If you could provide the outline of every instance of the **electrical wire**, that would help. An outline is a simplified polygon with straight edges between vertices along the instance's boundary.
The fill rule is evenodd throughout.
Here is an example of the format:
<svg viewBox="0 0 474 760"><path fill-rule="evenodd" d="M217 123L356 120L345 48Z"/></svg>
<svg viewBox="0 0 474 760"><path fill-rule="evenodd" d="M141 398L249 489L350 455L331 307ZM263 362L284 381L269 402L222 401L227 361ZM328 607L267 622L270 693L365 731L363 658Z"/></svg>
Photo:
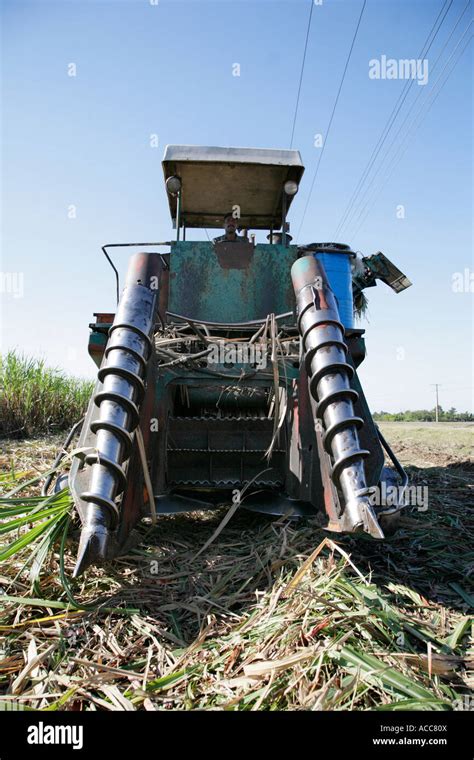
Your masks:
<svg viewBox="0 0 474 760"><path fill-rule="evenodd" d="M408 131L404 141L399 148L398 152L392 157L392 162L389 168L389 172L378 186L370 201L361 211L357 220L361 219L353 234L357 235L374 205L380 194L381 189L385 186L391 177L395 169L405 154L409 146L410 138L415 135L443 88L452 72L456 66L473 37L469 37L447 75L435 95L434 93L435 87L441 78L453 56L473 22L471 21L455 47L452 54L446 63L427 97L433 96L431 102L428 100L424 103L413 120ZM363 218L360 218L369 205L367 212ZM428 105L424 113L422 113L427 103ZM422 118L416 123L420 114Z"/></svg>
<svg viewBox="0 0 474 760"><path fill-rule="evenodd" d="M366 207L366 201L371 194L371 190L373 190L373 185L376 178L382 170L385 161L397 140L421 96L425 93L425 88L421 88L417 96L411 105L405 117L388 148L385 152L379 166L374 174L370 183L363 193L358 207L359 213L356 220L356 225ZM468 0L463 10L457 20L439 54L434 63L430 68L431 73L435 70L437 65L457 28L470 4L470 0ZM435 83L431 89L430 94L432 93L435 86L439 80L439 76ZM357 213L357 209L354 210L354 218ZM461 38L463 38L467 30L466 29ZM454 52L458 45L456 45L453 51ZM352 239L350 235L347 238Z"/></svg>
<svg viewBox="0 0 474 760"><path fill-rule="evenodd" d="M352 40L337 93L328 125L324 138L323 144L312 181L306 204L304 209L302 218L297 235L297 240L298 240L304 221L316 180L321 162L329 136L336 109L342 89L350 60L359 29L366 4L366 0L363 0L363 4L361 10Z"/></svg>
<svg viewBox="0 0 474 760"><path fill-rule="evenodd" d="M291 135L290 144L290 149L292 148L297 117L302 83L304 71L308 42L310 32L311 22L313 10L314 5L313 0L310 0L310 10L308 22L307 27L305 43L300 74L298 90L297 95L294 115Z"/></svg>
<svg viewBox="0 0 474 760"><path fill-rule="evenodd" d="M350 199L333 235L331 239L335 240L342 231L348 219L355 202L358 194L369 174L374 163L405 101L415 80L411 79L406 81L404 86L384 127L375 147ZM453 0L445 0L423 46L418 55L418 59L423 59L429 51L451 7Z"/></svg>

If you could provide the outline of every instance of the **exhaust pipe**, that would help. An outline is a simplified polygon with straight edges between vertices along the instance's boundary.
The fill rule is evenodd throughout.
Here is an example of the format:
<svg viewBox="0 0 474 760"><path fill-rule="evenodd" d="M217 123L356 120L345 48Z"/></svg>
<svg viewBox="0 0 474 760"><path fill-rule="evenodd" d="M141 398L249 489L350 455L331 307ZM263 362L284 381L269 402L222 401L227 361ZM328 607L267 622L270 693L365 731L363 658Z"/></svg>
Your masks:
<svg viewBox="0 0 474 760"><path fill-rule="evenodd" d="M347 347L343 340L344 328L340 320L336 299L330 287L323 264L311 255L300 258L292 266L291 275L297 303L298 327L302 340L303 355L308 376L310 393L317 405L316 412L324 427L323 444L332 461L332 480L343 496L343 510L339 518L341 529L348 532L364 531L376 538L385 538L368 499L372 489L367 486L363 459L371 455L369 451L360 448L357 430L364 425L363 419L354 415L354 405L359 395L349 384L355 370L346 361Z"/></svg>
<svg viewBox="0 0 474 760"><path fill-rule="evenodd" d="M117 498L125 489L127 482L124 464L129 457L133 447L133 433L139 423L140 406L144 396L148 361L152 351L152 339L158 305L158 283L161 270L161 261L158 254L137 253L130 260L126 282L109 336L98 378L102 384L100 392L95 395L94 401L100 410L98 418L90 424L90 429L96 436L96 449L85 457L85 464L90 466L89 485L87 490L79 496L86 503L77 560L73 575L77 578L90 564L104 562L108 557L111 534L118 525L120 514Z"/></svg>

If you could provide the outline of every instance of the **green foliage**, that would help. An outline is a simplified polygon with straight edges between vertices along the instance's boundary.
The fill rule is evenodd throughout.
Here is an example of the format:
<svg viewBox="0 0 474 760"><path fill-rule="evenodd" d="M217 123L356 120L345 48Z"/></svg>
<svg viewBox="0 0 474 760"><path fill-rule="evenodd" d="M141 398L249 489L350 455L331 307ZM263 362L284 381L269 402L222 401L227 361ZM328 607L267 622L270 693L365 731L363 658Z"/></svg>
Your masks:
<svg viewBox="0 0 474 760"><path fill-rule="evenodd" d="M408 410L395 413L391 413L383 411L373 413L373 420L378 421L397 422L401 421L406 422L432 422L436 421L436 410L434 408L430 410ZM438 417L440 422L470 422L474 421L474 415L469 412L459 412L453 407L445 412L440 405L438 408Z"/></svg>
<svg viewBox="0 0 474 760"><path fill-rule="evenodd" d="M69 377L59 370L46 367L43 360L29 358L14 351L11 351L0 357L0 435L24 437L68 429L72 423L81 417L85 410L93 387L92 382Z"/></svg>
<svg viewBox="0 0 474 760"><path fill-rule="evenodd" d="M48 497L24 497L0 496L0 563L15 557L24 556L23 569L29 567L29 578L33 584L38 578L41 570L50 553L57 542L72 507L72 501L67 488ZM3 541L3 536L7 537L7 543Z"/></svg>

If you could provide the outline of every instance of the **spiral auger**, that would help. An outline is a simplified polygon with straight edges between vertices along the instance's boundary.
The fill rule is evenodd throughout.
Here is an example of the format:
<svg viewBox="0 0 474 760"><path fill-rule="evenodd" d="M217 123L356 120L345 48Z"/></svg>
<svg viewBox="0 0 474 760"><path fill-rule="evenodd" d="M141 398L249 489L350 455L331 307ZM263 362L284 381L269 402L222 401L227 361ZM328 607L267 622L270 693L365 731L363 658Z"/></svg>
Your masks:
<svg viewBox="0 0 474 760"><path fill-rule="evenodd" d="M133 449L133 435L140 418L140 406L144 397L147 366L152 350L152 337L154 329L158 292L156 284L160 270L160 260L157 254L139 254L132 257L129 268L126 283L109 336L98 378L103 385L92 401L99 407L99 415L90 425L90 430L96 435L96 445L94 450L85 456L85 465L91 466L88 489L80 494L80 498L86 505L84 522L82 528L77 561L73 575L78 576L90 563L107 560L111 533L116 529L120 518L120 510L116 499L124 491L127 484L125 465Z"/></svg>
<svg viewBox="0 0 474 760"><path fill-rule="evenodd" d="M309 381L309 390L316 403L316 417L322 421L324 430L323 444L332 461L332 480L343 496L343 511L339 518L342 529L351 532L364 531L377 538L384 537L369 501L369 496L373 489L367 486L363 460L371 454L360 446L357 430L363 426L363 419L354 415L354 404L358 398L358 393L349 385L354 371L346 359L347 347L343 340L344 328L340 321L336 299L329 285L323 265L313 255L299 258L293 266L291 274L297 302L299 332L301 336L304 359Z"/></svg>

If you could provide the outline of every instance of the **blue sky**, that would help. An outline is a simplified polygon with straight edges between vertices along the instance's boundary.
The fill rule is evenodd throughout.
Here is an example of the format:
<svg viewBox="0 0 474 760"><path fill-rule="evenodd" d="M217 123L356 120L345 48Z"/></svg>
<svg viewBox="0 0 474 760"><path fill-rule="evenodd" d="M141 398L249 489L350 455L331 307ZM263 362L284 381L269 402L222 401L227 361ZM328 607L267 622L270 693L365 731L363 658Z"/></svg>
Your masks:
<svg viewBox="0 0 474 760"><path fill-rule="evenodd" d="M310 0L220 2L168 0L61 0L2 0L2 272L23 274L23 296L1 292L2 350L15 347L77 375L93 377L95 368L87 353L88 325L94 311L114 311L114 281L99 248L105 242L170 239L172 235L160 163L166 143L289 148ZM368 356L359 374L373 410L434 406L433 382L441 383L440 402L445 407L472 408L472 291L453 291L454 273L473 273L471 217L472 191L471 43L412 137L389 179L383 164L371 191L375 200L362 226L349 222L339 239L367 255L382 249L410 278L414 287L397 296L382 285L367 292L370 302L366 336ZM368 0L298 243L330 239L406 81L368 78L371 58L416 58L444 2L440 0ZM299 149L307 169L290 214L293 234L298 230L321 148L314 146L314 134L325 133L362 3L357 0L325 0L314 8L293 147ZM399 125L421 89L418 112L473 14L468 7L426 87L414 83L399 116ZM454 0L427 58L433 64L466 4L464 0ZM116 255L124 272L128 251ZM158 135L158 149L150 146L150 135ZM67 76L70 63L76 65L76 77ZM240 63L240 77L232 76L234 63Z"/></svg>

